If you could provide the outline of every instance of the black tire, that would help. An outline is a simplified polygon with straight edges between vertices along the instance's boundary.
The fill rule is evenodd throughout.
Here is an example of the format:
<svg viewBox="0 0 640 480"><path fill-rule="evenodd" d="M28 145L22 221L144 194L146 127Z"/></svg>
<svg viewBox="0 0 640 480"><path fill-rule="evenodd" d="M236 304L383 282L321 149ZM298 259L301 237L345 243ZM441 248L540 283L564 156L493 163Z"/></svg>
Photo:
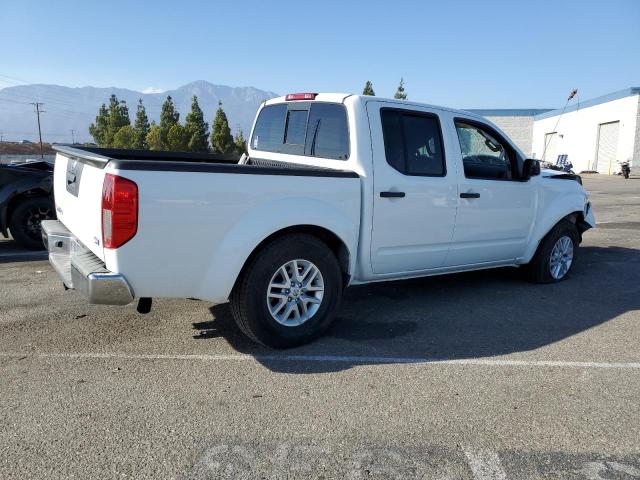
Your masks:
<svg viewBox="0 0 640 480"><path fill-rule="evenodd" d="M536 283L555 283L566 279L569 275L576 261L579 244L579 234L575 224L564 218L543 238L531 262L525 267L525 271L529 280ZM569 237L573 245L573 258L568 270L563 274L561 278L557 278L552 275L550 266L551 256L553 249L556 244L562 237Z"/></svg>
<svg viewBox="0 0 640 480"><path fill-rule="evenodd" d="M44 248L41 235L41 220L55 219L55 209L53 201L49 197L40 196L38 197L29 197L18 200L18 204L13 211L9 223L9 229L16 242L25 248L32 250L40 250Z"/></svg>
<svg viewBox="0 0 640 480"><path fill-rule="evenodd" d="M321 335L329 327L340 304L343 288L341 271L335 255L324 243L312 235L304 234L290 234L270 242L252 258L241 274L230 296L232 314L240 329L251 339L270 348L288 348L307 343ZM323 296L318 309L311 317L299 326L285 326L276 321L270 312L267 302L267 292L272 278L279 268L291 261L300 259L313 263L321 273L324 286Z"/></svg>

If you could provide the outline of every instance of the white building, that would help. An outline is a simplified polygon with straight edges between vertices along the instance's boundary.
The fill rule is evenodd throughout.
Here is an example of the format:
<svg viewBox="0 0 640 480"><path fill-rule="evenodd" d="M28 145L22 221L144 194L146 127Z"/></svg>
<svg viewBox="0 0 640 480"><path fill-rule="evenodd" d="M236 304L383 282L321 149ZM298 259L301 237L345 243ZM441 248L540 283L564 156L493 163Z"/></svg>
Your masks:
<svg viewBox="0 0 640 480"><path fill-rule="evenodd" d="M596 171L600 173L611 174L619 171L619 161L629 161L634 168L640 166L640 88L629 88L568 107L560 118L561 108L534 116L532 151L534 157L554 163L559 155L567 154L575 172Z"/></svg>
<svg viewBox="0 0 640 480"><path fill-rule="evenodd" d="M549 109L471 109L469 111L485 117L491 121L507 134L512 141L527 155L531 155L532 151L532 142L533 128L535 116L550 111Z"/></svg>
<svg viewBox="0 0 640 480"><path fill-rule="evenodd" d="M635 173L640 169L640 87L626 89L583 102L574 101L562 114L562 109L551 110L541 109L513 109L469 110L487 118L500 127L521 149L523 153L555 164L559 155L567 155L575 172L588 171L596 171L607 174L618 173L620 161L629 161Z"/></svg>

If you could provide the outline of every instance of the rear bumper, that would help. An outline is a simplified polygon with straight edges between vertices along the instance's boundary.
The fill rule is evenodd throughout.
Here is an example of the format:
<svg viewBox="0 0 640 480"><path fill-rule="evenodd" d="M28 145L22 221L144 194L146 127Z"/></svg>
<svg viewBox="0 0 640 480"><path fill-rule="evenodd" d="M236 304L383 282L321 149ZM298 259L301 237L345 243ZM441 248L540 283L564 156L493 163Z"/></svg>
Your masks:
<svg viewBox="0 0 640 480"><path fill-rule="evenodd" d="M42 232L44 244L49 253L49 261L67 288L75 289L82 293L90 304L123 305L131 303L134 298L132 290L124 276L107 270L103 262L76 239L70 231L58 220L42 221Z"/></svg>

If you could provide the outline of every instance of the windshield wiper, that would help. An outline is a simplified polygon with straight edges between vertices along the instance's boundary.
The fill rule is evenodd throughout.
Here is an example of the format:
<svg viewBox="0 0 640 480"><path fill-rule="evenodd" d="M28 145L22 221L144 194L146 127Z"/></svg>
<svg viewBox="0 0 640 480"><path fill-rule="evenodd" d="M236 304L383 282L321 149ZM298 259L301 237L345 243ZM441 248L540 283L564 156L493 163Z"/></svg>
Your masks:
<svg viewBox="0 0 640 480"><path fill-rule="evenodd" d="M318 132L321 121L321 119L318 119L315 127L312 139L311 150L310 154L311 156L315 156L315 149L317 137Z"/></svg>

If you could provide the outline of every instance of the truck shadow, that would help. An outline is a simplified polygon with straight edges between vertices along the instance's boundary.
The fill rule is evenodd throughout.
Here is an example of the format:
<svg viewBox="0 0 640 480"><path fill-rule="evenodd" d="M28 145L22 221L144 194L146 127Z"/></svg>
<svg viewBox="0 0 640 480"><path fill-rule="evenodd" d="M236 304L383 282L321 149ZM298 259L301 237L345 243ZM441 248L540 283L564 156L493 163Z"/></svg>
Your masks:
<svg viewBox="0 0 640 480"><path fill-rule="evenodd" d="M17 244L17 242L12 239L5 239L0 233L0 264L9 263L24 262L40 260L45 260L48 258L48 254L46 250L28 250Z"/></svg>
<svg viewBox="0 0 640 480"><path fill-rule="evenodd" d="M222 336L239 352L250 355L273 371L291 373L314 373L344 370L356 365L392 362L420 362L442 359L470 359L496 356L529 351L561 341L615 318L626 312L640 309L640 287L637 273L640 268L640 250L613 247L582 247L570 280L554 285L536 285L525 282L517 269L500 269L355 287L347 290L339 316L324 337L309 345L284 351L275 351L252 344L235 326L228 303L211 306L213 320L192 324L199 333L193 337L203 339ZM585 351L585 361L590 359Z"/></svg>

